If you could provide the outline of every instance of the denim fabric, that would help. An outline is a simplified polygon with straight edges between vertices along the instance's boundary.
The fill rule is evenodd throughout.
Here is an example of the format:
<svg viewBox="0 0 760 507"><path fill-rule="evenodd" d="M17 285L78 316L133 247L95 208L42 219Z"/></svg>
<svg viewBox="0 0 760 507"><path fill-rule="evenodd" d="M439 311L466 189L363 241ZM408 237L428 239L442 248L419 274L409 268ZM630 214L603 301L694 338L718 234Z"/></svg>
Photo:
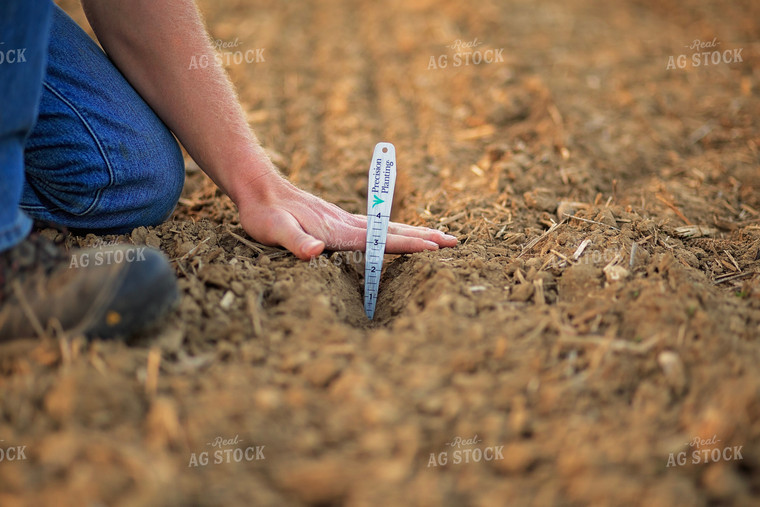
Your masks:
<svg viewBox="0 0 760 507"><path fill-rule="evenodd" d="M42 82L46 66L52 4L48 0L1 0L0 5L0 50L2 61L0 65L0 252L21 241L30 231L32 222L19 208L24 182L24 144L35 123L42 89Z"/></svg>
<svg viewBox="0 0 760 507"><path fill-rule="evenodd" d="M5 221L0 220L0 231L12 227L12 217L18 214L19 206L29 216L77 229L114 233L128 231L140 225L155 225L168 218L176 204L184 183L184 163L178 144L169 130L142 99L94 41L59 8L52 6L47 66L42 86L38 117L24 145L25 182L20 200L3 198L0 208L0 217L10 217ZM15 85L25 95L39 85L39 79L28 75ZM18 167L4 163L0 169L0 178L17 178ZM0 99L2 108L10 107L10 116L15 115L18 104ZM24 17L33 9L28 1L11 0L11 4L23 4ZM39 11L50 1L34 0ZM44 30L36 30L37 37L44 38ZM0 237L0 250L14 244L3 244ZM0 79L0 90L7 85L4 79ZM10 38L2 31L0 37ZM24 25L24 20L13 25ZM5 129L3 121L0 136Z"/></svg>

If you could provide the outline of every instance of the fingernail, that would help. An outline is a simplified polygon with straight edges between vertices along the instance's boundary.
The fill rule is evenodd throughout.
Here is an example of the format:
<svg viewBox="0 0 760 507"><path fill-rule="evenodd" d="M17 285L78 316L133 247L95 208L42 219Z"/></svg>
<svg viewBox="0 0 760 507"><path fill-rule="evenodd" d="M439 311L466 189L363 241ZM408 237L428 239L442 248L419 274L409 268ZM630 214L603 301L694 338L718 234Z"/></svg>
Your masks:
<svg viewBox="0 0 760 507"><path fill-rule="evenodd" d="M431 241L425 240L425 242L427 249L432 250L437 250L439 247L440 246L436 243Z"/></svg>
<svg viewBox="0 0 760 507"><path fill-rule="evenodd" d="M313 239L313 240L308 241L306 245L306 248L310 250L321 246L321 242L317 240Z"/></svg>
<svg viewBox="0 0 760 507"><path fill-rule="evenodd" d="M445 239L452 240L456 240L457 238L455 236L443 233L441 233Z"/></svg>

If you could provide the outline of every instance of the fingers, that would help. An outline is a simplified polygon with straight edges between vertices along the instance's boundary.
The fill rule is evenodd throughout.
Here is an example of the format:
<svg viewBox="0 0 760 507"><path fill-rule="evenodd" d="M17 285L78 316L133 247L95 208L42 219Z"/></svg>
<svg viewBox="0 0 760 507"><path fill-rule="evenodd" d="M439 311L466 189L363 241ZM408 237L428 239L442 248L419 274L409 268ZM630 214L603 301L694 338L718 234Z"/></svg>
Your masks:
<svg viewBox="0 0 760 507"><path fill-rule="evenodd" d="M392 222L389 225L389 233L423 239L436 244L442 247L454 247L458 242L456 237L444 233L440 231L424 227L413 226Z"/></svg>
<svg viewBox="0 0 760 507"><path fill-rule="evenodd" d="M441 247L452 247L458 245L458 240L453 236L432 228L417 226L413 226L396 222L390 222L388 230L389 234L395 234L414 238L418 238L435 243ZM344 223L352 227L361 228L366 231L367 223L367 217L363 215L352 214L333 204L327 203L337 214ZM419 248L420 242L410 242L414 245ZM344 245L341 249L347 249Z"/></svg>
<svg viewBox="0 0 760 507"><path fill-rule="evenodd" d="M347 225L343 227L335 234L335 238L326 241L327 248L337 251L350 250L355 250L364 251L365 249L367 236L366 235L366 228L355 227Z"/></svg>
<svg viewBox="0 0 760 507"><path fill-rule="evenodd" d="M290 249L302 260L308 260L320 254L325 249L325 243L304 233L299 241L298 245L295 250Z"/></svg>
<svg viewBox="0 0 760 507"><path fill-rule="evenodd" d="M438 250L439 246L437 243L421 238L395 234L387 234L385 253L396 254L413 253L431 250Z"/></svg>
<svg viewBox="0 0 760 507"><path fill-rule="evenodd" d="M429 250L436 250L440 247L451 247L456 245L458 241L455 237L436 230L396 223L391 223L386 241L386 252L398 254L419 252ZM341 228L335 239L326 241L328 248L336 250L365 250L367 237L366 222L363 227L345 226Z"/></svg>
<svg viewBox="0 0 760 507"><path fill-rule="evenodd" d="M394 234L416 238L420 238L428 241L432 241L442 247L452 247L458 244L457 238L438 230L419 226L413 226L396 222L389 222L389 234ZM359 215L352 215L352 218L356 220L356 227L366 228L366 217Z"/></svg>
<svg viewBox="0 0 760 507"><path fill-rule="evenodd" d="M270 243L279 244L286 248L301 260L307 260L320 254L326 248L333 250L365 250L367 237L366 218L356 215L339 216L327 221L334 224L327 228L324 220L328 217L323 216L321 225L313 226L311 219L304 222L289 212L281 211L271 216L266 228L269 233L267 238ZM442 247L454 247L458 242L455 237L433 229L393 222L389 224L385 252L392 254L400 254L436 250ZM317 238L305 231L317 232Z"/></svg>
<svg viewBox="0 0 760 507"><path fill-rule="evenodd" d="M281 245L289 250L301 260L307 260L320 254L325 249L325 243L306 233L296 219L288 213L283 213L278 215L276 219L272 220L272 225L271 230L274 232L272 236L275 242Z"/></svg>

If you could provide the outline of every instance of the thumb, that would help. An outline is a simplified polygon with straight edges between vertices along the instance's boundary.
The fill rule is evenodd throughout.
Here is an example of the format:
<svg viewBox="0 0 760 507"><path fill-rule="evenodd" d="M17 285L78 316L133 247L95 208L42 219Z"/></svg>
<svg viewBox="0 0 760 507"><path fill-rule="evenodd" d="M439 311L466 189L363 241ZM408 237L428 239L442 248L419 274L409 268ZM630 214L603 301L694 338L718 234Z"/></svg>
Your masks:
<svg viewBox="0 0 760 507"><path fill-rule="evenodd" d="M288 213L283 213L273 222L274 239L280 244L302 260L308 260L313 257L318 255L325 249L325 243L319 240L305 232L298 221L294 217Z"/></svg>

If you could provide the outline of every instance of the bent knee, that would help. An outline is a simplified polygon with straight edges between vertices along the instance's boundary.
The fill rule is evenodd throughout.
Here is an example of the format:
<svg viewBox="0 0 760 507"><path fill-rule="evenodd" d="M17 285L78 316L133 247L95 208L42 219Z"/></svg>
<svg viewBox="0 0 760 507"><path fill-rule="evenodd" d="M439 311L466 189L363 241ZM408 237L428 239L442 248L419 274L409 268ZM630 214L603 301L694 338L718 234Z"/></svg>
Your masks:
<svg viewBox="0 0 760 507"><path fill-rule="evenodd" d="M54 149L37 159L45 159L43 166L27 167L27 179L21 207L35 218L47 220L76 229L89 230L107 233L125 233L139 226L157 225L169 218L175 208L184 185L185 168L182 153L177 142L169 131L158 132L154 128L152 133L140 133L137 143L135 138L110 139L110 150L94 144L83 143L75 158Z"/></svg>
<svg viewBox="0 0 760 507"><path fill-rule="evenodd" d="M138 200L141 204L139 213L135 218L135 222L130 224L131 228L142 226L157 225L168 219L175 209L184 186L185 176L185 169L183 156L178 144L172 136L170 141L163 142L144 162L148 167L143 166L145 181L140 184L142 194Z"/></svg>

